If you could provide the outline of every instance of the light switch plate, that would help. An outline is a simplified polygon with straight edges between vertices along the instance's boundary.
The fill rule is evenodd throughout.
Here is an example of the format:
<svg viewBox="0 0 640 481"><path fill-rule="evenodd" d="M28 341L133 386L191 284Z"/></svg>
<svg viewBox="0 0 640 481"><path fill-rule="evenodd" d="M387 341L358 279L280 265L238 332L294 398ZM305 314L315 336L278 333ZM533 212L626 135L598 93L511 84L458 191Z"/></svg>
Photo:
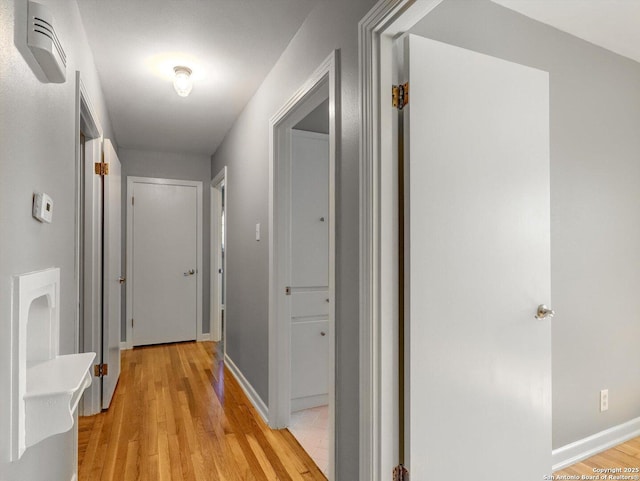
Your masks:
<svg viewBox="0 0 640 481"><path fill-rule="evenodd" d="M261 225L262 224L258 223L256 225L255 236L256 234L256 241L260 241L261 233Z"/></svg>

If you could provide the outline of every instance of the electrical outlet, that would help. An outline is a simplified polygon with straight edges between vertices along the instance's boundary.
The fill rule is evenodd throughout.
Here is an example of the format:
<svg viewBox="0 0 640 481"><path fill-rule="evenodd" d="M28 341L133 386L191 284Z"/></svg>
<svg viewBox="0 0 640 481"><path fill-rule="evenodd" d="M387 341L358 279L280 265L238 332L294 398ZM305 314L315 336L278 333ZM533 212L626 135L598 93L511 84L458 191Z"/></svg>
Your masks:
<svg viewBox="0 0 640 481"><path fill-rule="evenodd" d="M608 410L609 400L609 396L608 389L604 389L600 391L600 411L603 412Z"/></svg>

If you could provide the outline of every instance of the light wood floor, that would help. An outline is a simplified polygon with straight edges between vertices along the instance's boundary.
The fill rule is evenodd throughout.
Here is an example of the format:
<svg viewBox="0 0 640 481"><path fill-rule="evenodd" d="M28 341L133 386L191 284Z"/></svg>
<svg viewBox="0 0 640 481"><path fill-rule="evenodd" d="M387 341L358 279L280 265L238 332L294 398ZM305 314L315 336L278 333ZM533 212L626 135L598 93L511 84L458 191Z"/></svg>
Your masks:
<svg viewBox="0 0 640 481"><path fill-rule="evenodd" d="M252 407L236 381L216 356L214 343L204 342L145 347L123 352L121 378L110 409L96 416L81 418L79 422L79 481L127 481L131 480L154 481L271 481L326 480L324 476L288 430L271 430Z"/></svg>
<svg viewBox="0 0 640 481"><path fill-rule="evenodd" d="M595 475L594 469L599 468L636 468L640 469L640 436L594 456L574 465L555 473L557 479L557 475ZM621 473L613 474L613 476L617 476L626 474L630 476L640 476L639 472L633 473Z"/></svg>

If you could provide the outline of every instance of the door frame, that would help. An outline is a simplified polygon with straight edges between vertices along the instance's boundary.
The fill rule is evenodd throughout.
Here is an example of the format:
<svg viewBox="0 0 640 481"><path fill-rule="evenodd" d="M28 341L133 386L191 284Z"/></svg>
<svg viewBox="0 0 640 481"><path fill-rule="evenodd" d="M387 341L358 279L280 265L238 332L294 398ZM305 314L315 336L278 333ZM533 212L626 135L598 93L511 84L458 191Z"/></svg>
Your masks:
<svg viewBox="0 0 640 481"><path fill-rule="evenodd" d="M126 193L127 205L127 220L126 269L126 334L125 349L133 348L132 314L133 306L133 286L134 282L133 267L133 226L132 193L134 183L144 183L196 187L197 193L196 237L197 241L196 252L197 259L196 268L196 280L197 284L196 291L196 341L203 341L209 337L202 332L203 290L203 264L202 260L203 252L202 244L203 220L203 181L197 181L131 176L127 176L127 189Z"/></svg>
<svg viewBox="0 0 640 481"><path fill-rule="evenodd" d="M211 313L210 318L210 332L211 340L216 341L220 341L227 331L222 331L222 320L220 314L222 308L227 309L218 283L218 270L222 269L223 286L226 286L226 255L222 260L219 254L222 247L220 241L221 237L218 230L221 220L221 211L223 205L225 210L225 222L227 215L227 196L228 184L227 175L228 169L225 165L213 179L210 187L211 191L211 243L210 298ZM227 247L226 228L223 233L224 237L222 243ZM219 186L224 181L224 194ZM224 341L222 346L226 349ZM225 321L227 317L225 314Z"/></svg>
<svg viewBox="0 0 640 481"><path fill-rule="evenodd" d="M74 272L76 297L77 303L75 309L75 352L96 352L99 360L102 352L102 187L100 176L94 174L94 164L101 161L103 149L103 130L93 103L82 80L80 71L76 71L75 154L76 160L75 199ZM79 405L78 413L83 417L101 412L101 382L96 382L96 378L86 390ZM80 130L85 134L85 157L83 166L80 145ZM84 249L84 255L81 259L81 242ZM81 307L81 292L84 300Z"/></svg>
<svg viewBox="0 0 640 481"><path fill-rule="evenodd" d="M359 470L361 481L382 481L393 469L398 462L398 398L392 394L398 391L397 375L399 368L397 343L382 341L397 338L399 294L396 280L398 259L397 223L397 154L395 146L394 118L390 92L396 75L393 43L395 38L408 30L444 0L380 0L359 23L360 141L360 274L360 399Z"/></svg>
<svg viewBox="0 0 640 481"><path fill-rule="evenodd" d="M329 101L329 265L328 293L331 300L328 313L329 327L329 357L330 361L329 382L329 480L335 479L335 432L336 366L335 287L335 237L336 215L335 202L336 166L339 142L338 138L340 113L339 89L339 51L334 50L307 80L281 108L269 120L269 309L269 378L268 421L271 428L283 428L289 424L291 404L291 315L288 303L282 301L284 290L290 278L290 238L286 233L290 232L291 129L303 118L328 97Z"/></svg>

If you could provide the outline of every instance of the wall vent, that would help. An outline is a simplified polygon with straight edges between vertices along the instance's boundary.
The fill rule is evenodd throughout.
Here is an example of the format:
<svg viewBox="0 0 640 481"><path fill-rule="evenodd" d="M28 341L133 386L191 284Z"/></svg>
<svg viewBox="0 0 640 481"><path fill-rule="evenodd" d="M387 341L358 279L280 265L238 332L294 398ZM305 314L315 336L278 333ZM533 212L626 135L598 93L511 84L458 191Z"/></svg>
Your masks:
<svg viewBox="0 0 640 481"><path fill-rule="evenodd" d="M47 79L53 83L64 83L66 79L66 70L67 58L56 31L53 16L47 8L40 4L35 2L29 1L28 8L28 25L27 44L38 63Z"/></svg>

